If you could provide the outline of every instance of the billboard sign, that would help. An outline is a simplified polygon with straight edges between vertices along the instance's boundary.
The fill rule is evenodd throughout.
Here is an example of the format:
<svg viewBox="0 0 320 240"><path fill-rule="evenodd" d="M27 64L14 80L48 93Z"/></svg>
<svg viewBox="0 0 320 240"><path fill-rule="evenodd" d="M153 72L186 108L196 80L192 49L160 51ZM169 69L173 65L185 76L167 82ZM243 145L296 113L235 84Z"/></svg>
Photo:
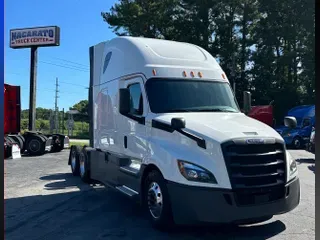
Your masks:
<svg viewBox="0 0 320 240"><path fill-rule="evenodd" d="M14 29L10 30L10 47L13 48L23 48L38 47L55 46L59 46L60 44L60 28L56 26L50 26L46 27L36 27L32 28Z"/></svg>

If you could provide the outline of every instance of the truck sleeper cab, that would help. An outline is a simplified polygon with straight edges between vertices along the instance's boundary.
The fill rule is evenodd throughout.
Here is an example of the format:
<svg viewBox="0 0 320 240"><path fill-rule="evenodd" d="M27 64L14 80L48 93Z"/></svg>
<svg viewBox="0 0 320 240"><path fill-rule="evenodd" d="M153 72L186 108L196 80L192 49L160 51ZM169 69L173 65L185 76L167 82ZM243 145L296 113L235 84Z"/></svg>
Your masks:
<svg viewBox="0 0 320 240"><path fill-rule="evenodd" d="M90 79L89 98L91 123L90 124L90 147L81 148L72 145L68 162L74 175L79 175L86 182L96 180L121 192L141 202L155 227L171 227L172 223L181 224L206 223L244 223L261 222L275 215L290 211L298 205L300 200L300 187L296 163L287 151L282 137L270 127L241 113L226 75L213 57L204 49L191 44L155 39L128 37L120 37L98 44L90 48Z"/></svg>

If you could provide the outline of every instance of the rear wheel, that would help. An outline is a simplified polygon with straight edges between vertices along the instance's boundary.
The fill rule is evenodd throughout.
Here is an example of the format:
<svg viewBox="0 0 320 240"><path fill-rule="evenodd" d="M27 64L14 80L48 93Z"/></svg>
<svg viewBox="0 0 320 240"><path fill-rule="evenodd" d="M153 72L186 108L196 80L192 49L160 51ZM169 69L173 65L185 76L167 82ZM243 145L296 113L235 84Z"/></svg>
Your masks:
<svg viewBox="0 0 320 240"><path fill-rule="evenodd" d="M12 137L6 136L7 142L9 142L11 144L15 143L14 139L10 138Z"/></svg>
<svg viewBox="0 0 320 240"><path fill-rule="evenodd" d="M311 153L315 153L315 144L312 144L311 142L309 149L309 150Z"/></svg>
<svg viewBox="0 0 320 240"><path fill-rule="evenodd" d="M24 145L24 143L22 139L19 135L10 135L10 139L11 137L15 142L16 143L17 143L20 149L20 152L23 153Z"/></svg>
<svg viewBox="0 0 320 240"><path fill-rule="evenodd" d="M57 148L58 153L59 152L63 150L64 148L64 142L65 136L60 134L58 136L59 142L59 146Z"/></svg>
<svg viewBox="0 0 320 240"><path fill-rule="evenodd" d="M5 153L4 151L5 158L9 158L11 155L12 143L10 139L6 136L4 136L4 149Z"/></svg>
<svg viewBox="0 0 320 240"><path fill-rule="evenodd" d="M22 136L24 135L16 135L22 140L23 144L23 148L21 149L21 153L25 153L24 152L26 149L26 141L24 137Z"/></svg>
<svg viewBox="0 0 320 240"><path fill-rule="evenodd" d="M30 155L37 156L37 155L41 155L45 153L45 139L38 135L34 134L29 136L28 137L26 145L26 149Z"/></svg>
<svg viewBox="0 0 320 240"><path fill-rule="evenodd" d="M162 230L166 230L171 229L174 223L173 220L170 200L169 195L164 178L159 171L154 170L148 174L145 180L144 189L144 205L146 209L149 218L153 226L157 228Z"/></svg>
<svg viewBox="0 0 320 240"><path fill-rule="evenodd" d="M84 147L83 149L79 154L79 171L80 177L84 183L90 183L91 182L89 168L89 160L87 152Z"/></svg>
<svg viewBox="0 0 320 240"><path fill-rule="evenodd" d="M79 176L80 174L79 157L81 150L79 146L72 146L70 150L70 155L69 160L71 168L72 174L75 176Z"/></svg>

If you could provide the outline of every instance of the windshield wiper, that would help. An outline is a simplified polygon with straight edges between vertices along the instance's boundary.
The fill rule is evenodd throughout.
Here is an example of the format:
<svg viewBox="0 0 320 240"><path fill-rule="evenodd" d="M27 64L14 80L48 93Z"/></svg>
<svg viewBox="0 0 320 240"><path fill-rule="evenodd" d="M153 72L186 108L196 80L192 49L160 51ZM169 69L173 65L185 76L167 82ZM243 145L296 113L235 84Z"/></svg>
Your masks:
<svg viewBox="0 0 320 240"><path fill-rule="evenodd" d="M193 112L193 110L181 109L171 109L164 112L168 113L181 112Z"/></svg>
<svg viewBox="0 0 320 240"><path fill-rule="evenodd" d="M182 112L231 112L235 113L238 112L234 110L230 110L222 108L212 108L210 109L171 109L166 111L167 113Z"/></svg>
<svg viewBox="0 0 320 240"><path fill-rule="evenodd" d="M225 109L219 108L213 108L211 109L198 109L194 111L199 112L231 112L236 113L237 111Z"/></svg>

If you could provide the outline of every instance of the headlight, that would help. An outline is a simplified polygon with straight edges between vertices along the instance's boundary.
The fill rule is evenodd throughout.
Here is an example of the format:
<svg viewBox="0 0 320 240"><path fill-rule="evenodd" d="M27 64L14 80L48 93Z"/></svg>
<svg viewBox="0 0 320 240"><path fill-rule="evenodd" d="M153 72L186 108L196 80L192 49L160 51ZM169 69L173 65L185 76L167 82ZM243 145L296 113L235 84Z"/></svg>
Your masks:
<svg viewBox="0 0 320 240"><path fill-rule="evenodd" d="M295 160L288 151L286 151L287 159L287 160L289 163L289 180L293 179L297 174L297 164Z"/></svg>
<svg viewBox="0 0 320 240"><path fill-rule="evenodd" d="M192 181L198 182L209 183L217 184L216 177L215 179L214 175L207 170L201 167L191 163L184 161L178 160L178 167L180 172L187 180Z"/></svg>
<svg viewBox="0 0 320 240"><path fill-rule="evenodd" d="M292 159L291 163L290 164L290 173L291 175L297 171L297 165L295 159Z"/></svg>

